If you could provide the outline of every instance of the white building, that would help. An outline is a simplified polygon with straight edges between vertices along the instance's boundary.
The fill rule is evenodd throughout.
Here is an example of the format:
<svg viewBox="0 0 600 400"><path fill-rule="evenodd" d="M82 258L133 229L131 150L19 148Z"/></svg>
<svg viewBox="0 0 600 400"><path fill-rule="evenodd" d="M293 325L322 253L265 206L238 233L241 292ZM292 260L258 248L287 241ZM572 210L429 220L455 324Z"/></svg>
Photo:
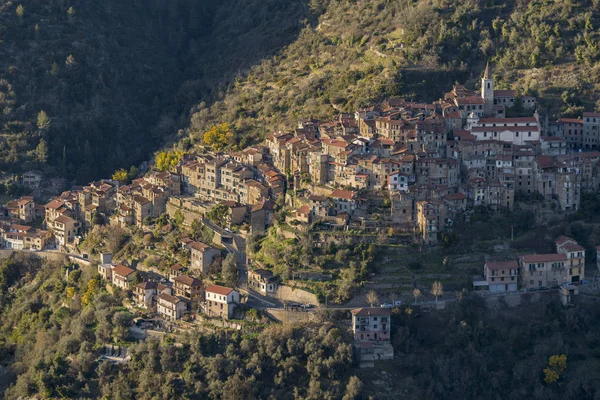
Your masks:
<svg viewBox="0 0 600 400"><path fill-rule="evenodd" d="M235 307L240 303L240 293L233 289L217 285L210 285L205 290L205 312L211 316L216 316L227 319L232 317Z"/></svg>
<svg viewBox="0 0 600 400"><path fill-rule="evenodd" d="M476 138L476 140L497 140L514 144L515 145L523 145L535 142L540 141L541 128L539 122L539 118L537 112L533 117L511 118L480 118L474 114L468 117L467 128Z"/></svg>

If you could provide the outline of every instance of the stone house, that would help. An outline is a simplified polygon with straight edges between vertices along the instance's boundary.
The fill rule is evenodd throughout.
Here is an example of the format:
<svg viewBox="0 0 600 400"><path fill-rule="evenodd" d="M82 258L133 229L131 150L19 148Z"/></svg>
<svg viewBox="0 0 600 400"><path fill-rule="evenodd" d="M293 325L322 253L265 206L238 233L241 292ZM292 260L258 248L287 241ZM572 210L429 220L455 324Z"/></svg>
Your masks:
<svg viewBox="0 0 600 400"><path fill-rule="evenodd" d="M31 189L36 189L40 187L44 174L40 171L35 170L31 170L26 172L25 172L22 177L23 183L24 186Z"/></svg>
<svg viewBox="0 0 600 400"><path fill-rule="evenodd" d="M332 191L328 197L331 199L334 209L336 213L347 213L352 215L357 208L358 201L357 198L357 192L353 191L337 189Z"/></svg>
<svg viewBox="0 0 600 400"><path fill-rule="evenodd" d="M310 211L312 216L325 217L329 215L330 204L330 200L326 196L318 195L313 194L308 197Z"/></svg>
<svg viewBox="0 0 600 400"><path fill-rule="evenodd" d="M220 317L224 319L229 319L233 316L233 312L240 302L240 293L233 289L216 285L211 285L205 288L205 313L209 315L209 316Z"/></svg>
<svg viewBox="0 0 600 400"><path fill-rule="evenodd" d="M515 260L511 260L509 261L486 261L484 268L484 276L488 284L489 291L494 293L514 291L518 290L519 263Z"/></svg>
<svg viewBox="0 0 600 400"><path fill-rule="evenodd" d="M549 288L564 284L569 281L567 262L567 257L563 254L536 254L520 256L519 262L522 286L527 289Z"/></svg>
<svg viewBox="0 0 600 400"><path fill-rule="evenodd" d="M248 283L251 288L265 296L277 292L278 282L277 284L277 279L271 271L263 269L248 269Z"/></svg>
<svg viewBox="0 0 600 400"><path fill-rule="evenodd" d="M134 274L135 270L132 269L123 265L116 265L112 270L112 284L122 289L127 290L130 288L130 283L134 278Z"/></svg>
<svg viewBox="0 0 600 400"><path fill-rule="evenodd" d="M352 329L355 342L372 342L389 341L390 339L391 325L391 309L383 308L360 308L352 310Z"/></svg>
<svg viewBox="0 0 600 400"><path fill-rule="evenodd" d="M221 253L220 250L200 242L192 241L186 245L191 249L191 271L198 271L204 274L207 273L209 267Z"/></svg>
<svg viewBox="0 0 600 400"><path fill-rule="evenodd" d="M196 303L204 299L203 285L201 280L185 275L181 275L173 278L173 287L175 295L186 300L189 304Z"/></svg>
<svg viewBox="0 0 600 400"><path fill-rule="evenodd" d="M152 308L157 294L157 283L152 281L147 281L142 283L137 284L134 289L134 296L136 304L140 307L150 309Z"/></svg>
<svg viewBox="0 0 600 400"><path fill-rule="evenodd" d="M555 241L557 253L564 254L567 258L566 266L568 269L568 282L578 282L584 279L585 273L585 248L578 244L574 239L560 235Z"/></svg>
<svg viewBox="0 0 600 400"><path fill-rule="evenodd" d="M439 200L435 200L427 201L423 200L416 203L418 237L422 243L430 245L437 245L439 241L439 233L445 229L446 219L446 208L444 203Z"/></svg>
<svg viewBox="0 0 600 400"><path fill-rule="evenodd" d="M157 298L157 313L166 319L172 321L179 319L185 314L187 310L187 306L186 302L182 299L176 296L171 295L166 293L160 293Z"/></svg>

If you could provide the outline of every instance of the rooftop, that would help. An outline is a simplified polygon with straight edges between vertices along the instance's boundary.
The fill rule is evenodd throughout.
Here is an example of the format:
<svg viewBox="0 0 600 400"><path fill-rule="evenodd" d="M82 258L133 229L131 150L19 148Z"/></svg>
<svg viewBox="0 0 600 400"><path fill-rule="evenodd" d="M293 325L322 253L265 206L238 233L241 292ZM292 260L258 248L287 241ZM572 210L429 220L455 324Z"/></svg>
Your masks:
<svg viewBox="0 0 600 400"><path fill-rule="evenodd" d="M391 315L391 311L390 309L382 308L378 308L372 307L374 308L361 308L352 310L351 312L353 316L361 316L359 317L368 316L387 316Z"/></svg>
<svg viewBox="0 0 600 400"><path fill-rule="evenodd" d="M205 292L208 293L214 293L226 296L230 294L234 289L217 285L211 285L207 287L206 286Z"/></svg>

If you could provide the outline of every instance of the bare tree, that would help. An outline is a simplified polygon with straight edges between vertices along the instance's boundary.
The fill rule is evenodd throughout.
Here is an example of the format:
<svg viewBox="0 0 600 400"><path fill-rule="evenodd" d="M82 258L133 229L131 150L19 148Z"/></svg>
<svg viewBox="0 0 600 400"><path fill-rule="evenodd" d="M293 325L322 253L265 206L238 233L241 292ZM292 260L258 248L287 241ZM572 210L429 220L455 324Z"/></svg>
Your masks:
<svg viewBox="0 0 600 400"><path fill-rule="evenodd" d="M373 289L366 294L366 300L370 305L371 307L379 302L379 299L376 292Z"/></svg>
<svg viewBox="0 0 600 400"><path fill-rule="evenodd" d="M413 295L415 300L415 304L416 304L418 299L422 294L420 290L421 289L415 288L413 290Z"/></svg>
<svg viewBox="0 0 600 400"><path fill-rule="evenodd" d="M436 304L439 297L443 295L443 287L441 282L439 281L435 281L432 286L432 290L431 291L433 295L434 295L436 299Z"/></svg>

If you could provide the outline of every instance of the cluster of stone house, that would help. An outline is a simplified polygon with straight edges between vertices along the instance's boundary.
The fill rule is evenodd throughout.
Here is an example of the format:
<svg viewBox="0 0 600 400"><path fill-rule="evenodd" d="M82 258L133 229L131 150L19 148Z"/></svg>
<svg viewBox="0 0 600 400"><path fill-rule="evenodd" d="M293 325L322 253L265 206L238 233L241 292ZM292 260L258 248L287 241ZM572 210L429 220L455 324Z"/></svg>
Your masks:
<svg viewBox="0 0 600 400"><path fill-rule="evenodd" d="M559 236L555 241L556 253L523 255L515 260L492 261L488 259L484 266L484 277L490 292L497 293L502 292L515 291L520 288L529 290L556 287L568 283L576 283L582 281L585 276L585 249L573 239L565 236Z"/></svg>
<svg viewBox="0 0 600 400"><path fill-rule="evenodd" d="M447 222L473 206L485 206L497 209L513 209L515 196L538 193L565 212L576 211L579 206L581 191L598 191L600 187L600 153L592 152L569 153L565 141L549 132L545 134L537 112L530 117L506 117L506 111L520 101L523 109L535 109L536 99L526 96L518 97L513 90L496 90L487 66L479 94L458 84L440 100L429 104L409 102L402 99L390 99L377 106L359 110L353 114L340 114L337 120L325 123L313 120L300 122L295 132L279 132L269 135L265 142L274 167L289 178L288 189L310 189L295 210L294 219L306 223L335 217L343 224L353 219L364 217L369 204L368 196L361 195L363 190L387 191L391 199L390 223L413 230L423 243L436 244L439 232L445 229ZM592 113L585 113L593 121Z"/></svg>
<svg viewBox="0 0 600 400"><path fill-rule="evenodd" d="M44 249L51 240L51 235L47 230L38 229L28 225L22 225L6 220L2 220L0 223L0 241L1 247L8 249L21 250L33 250L35 251Z"/></svg>
<svg viewBox="0 0 600 400"><path fill-rule="evenodd" d="M116 223L123 226L135 225L142 227L149 217L151 219L158 217L166 212L166 205L170 197L179 195L181 191L180 175L167 172L152 172L142 178L136 179L129 185L119 186L116 192L115 200L116 212L114 218Z"/></svg>
<svg viewBox="0 0 600 400"><path fill-rule="evenodd" d="M164 282L146 281L133 285L135 270L124 265L114 264L110 253L102 253L100 257L100 262L98 266L98 273L103 279L124 290L132 291L136 306L154 311L166 320L173 321L192 311L202 311L208 316L226 319L232 318L235 310L240 304L240 293L234 289L216 285L205 286L201 280L187 274L187 269L177 264L171 268L168 281Z"/></svg>
<svg viewBox="0 0 600 400"><path fill-rule="evenodd" d="M596 150L600 149L600 113L596 112L584 112L581 118L561 118L554 122L549 123L548 129L550 136L562 142L564 148L591 150Z"/></svg>
<svg viewBox="0 0 600 400"><path fill-rule="evenodd" d="M274 202L291 189L298 194L291 218L303 223L322 221L337 225L364 224L368 218L372 195L367 191L377 191L390 199L391 211L383 217L383 223L413 232L424 244L435 244L448 223L472 207L481 206L512 210L516 196L538 193L565 212L577 211L582 191L598 191L600 187L600 152L573 152L571 148L593 149L597 134L600 114L586 112L580 123L566 118L544 127L536 111L531 117L507 117L507 111L521 101L521 109L535 109L536 99L518 95L512 90L496 89L488 65L483 76L479 93L457 84L439 100L430 103L419 103L393 98L353 113L342 113L333 121L304 120L291 132L278 132L268 135L264 143L230 154L186 154L174 172L152 172L128 185L120 185L113 181L100 181L62 193L45 206L45 225L54 235L59 246L67 245L100 215L116 224L143 226L148 220L166 213L172 217L183 216L184 225L203 219L219 205L227 227L247 223L252 233L263 233L272 222ZM25 224L40 211L24 198L6 207ZM588 138L575 143L570 137Z"/></svg>

